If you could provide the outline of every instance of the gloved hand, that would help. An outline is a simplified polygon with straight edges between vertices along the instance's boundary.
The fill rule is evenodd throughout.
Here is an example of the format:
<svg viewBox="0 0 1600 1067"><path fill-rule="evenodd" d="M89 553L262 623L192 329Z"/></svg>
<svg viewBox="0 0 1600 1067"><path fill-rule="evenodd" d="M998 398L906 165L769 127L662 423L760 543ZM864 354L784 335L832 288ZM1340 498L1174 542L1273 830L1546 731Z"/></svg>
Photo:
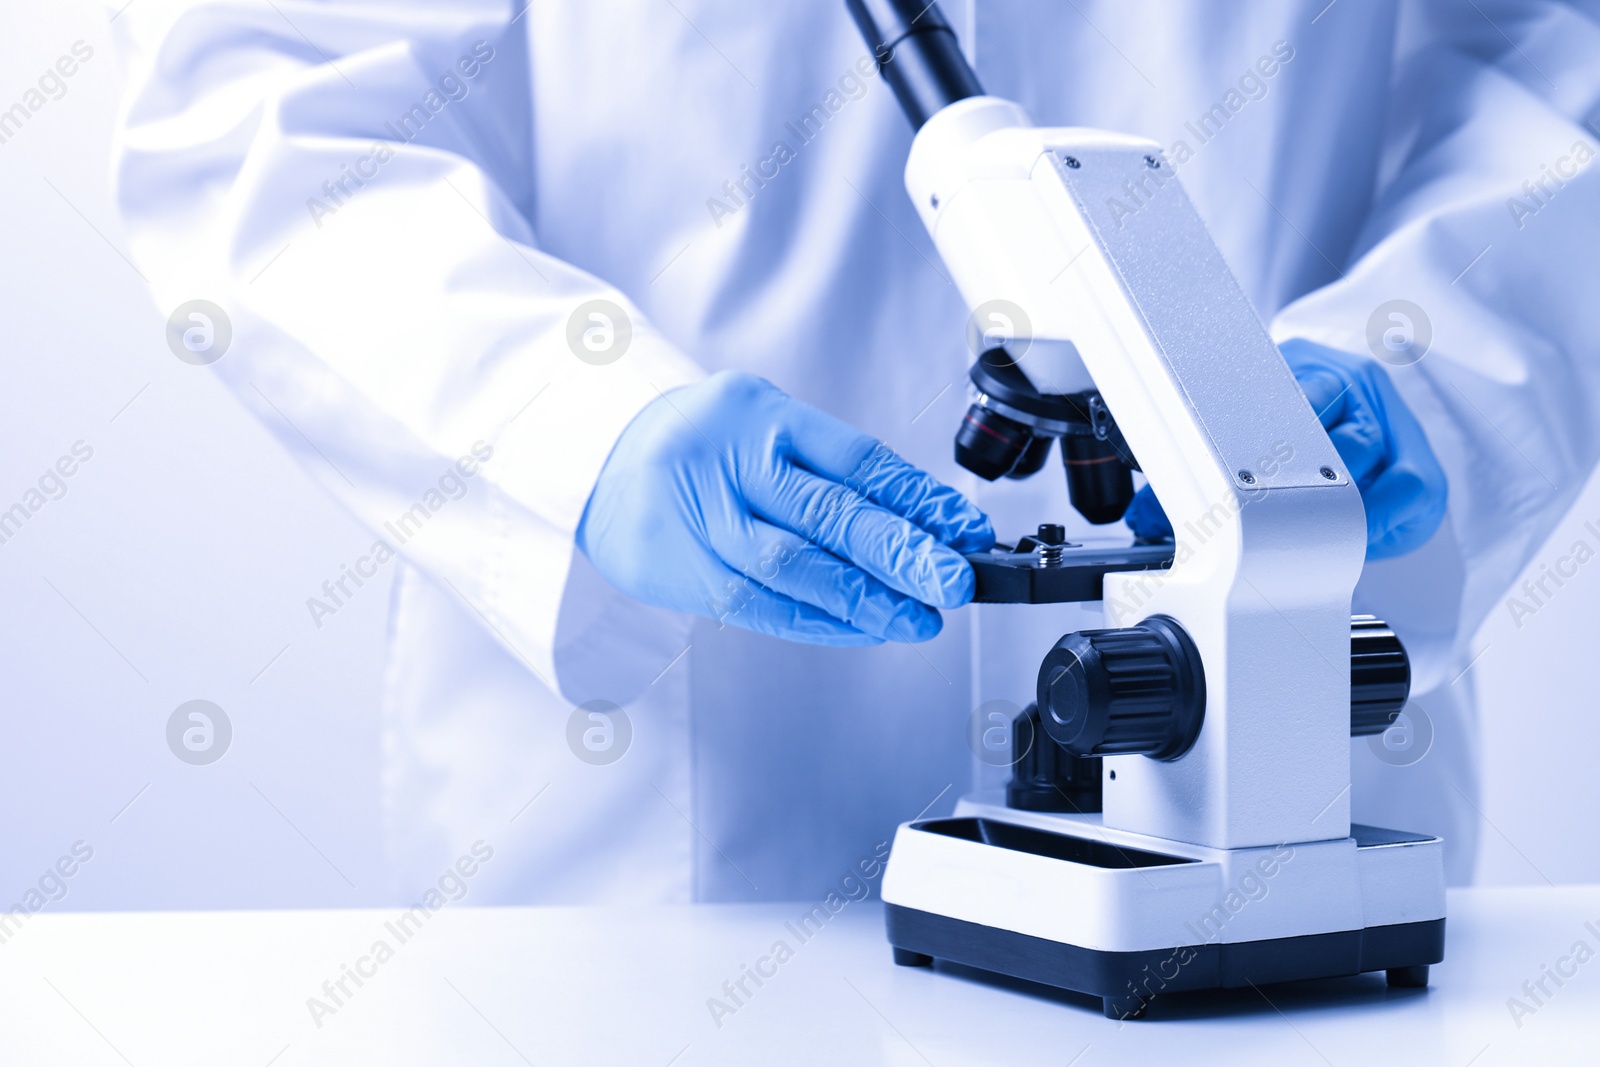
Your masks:
<svg viewBox="0 0 1600 1067"><path fill-rule="evenodd" d="M614 586L638 600L797 641L838 646L929 640L942 628L938 608L956 608L972 599L976 578L961 553L985 550L995 542L989 519L959 494L907 463L879 442L749 374L724 372L649 403L623 432L602 470L577 528L577 545Z"/></svg>
<svg viewBox="0 0 1600 1067"><path fill-rule="evenodd" d="M1295 338L1279 347L1360 491L1366 513L1369 559L1389 558L1410 552L1425 543L1441 524L1447 505L1447 480L1417 420L1404 403L1384 369L1375 361ZM1172 537L1172 527L1148 485L1135 495L1124 520L1139 538Z"/></svg>

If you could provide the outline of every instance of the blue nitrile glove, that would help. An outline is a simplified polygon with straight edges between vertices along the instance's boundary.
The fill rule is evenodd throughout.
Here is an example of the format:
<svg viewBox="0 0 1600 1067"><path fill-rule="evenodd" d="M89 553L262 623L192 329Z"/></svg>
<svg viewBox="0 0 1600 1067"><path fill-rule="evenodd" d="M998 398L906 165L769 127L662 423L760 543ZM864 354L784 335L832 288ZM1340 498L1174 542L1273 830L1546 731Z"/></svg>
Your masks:
<svg viewBox="0 0 1600 1067"><path fill-rule="evenodd" d="M975 577L961 553L986 550L995 540L989 520L960 494L907 463L878 441L799 401L754 375L726 372L668 393L647 405L622 433L599 476L577 530L577 544L610 583L639 601L794 640L836 646L929 640L942 628L938 608L960 607L974 595Z"/></svg>
<svg viewBox="0 0 1600 1067"><path fill-rule="evenodd" d="M1448 494L1446 477L1422 429L1381 366L1374 361L1300 339L1291 339L1279 348L1359 489L1366 512L1369 560L1402 555L1423 545L1439 527L1445 513ZM1135 496L1124 519L1140 538L1158 539L1172 536L1172 527L1148 485Z"/></svg>

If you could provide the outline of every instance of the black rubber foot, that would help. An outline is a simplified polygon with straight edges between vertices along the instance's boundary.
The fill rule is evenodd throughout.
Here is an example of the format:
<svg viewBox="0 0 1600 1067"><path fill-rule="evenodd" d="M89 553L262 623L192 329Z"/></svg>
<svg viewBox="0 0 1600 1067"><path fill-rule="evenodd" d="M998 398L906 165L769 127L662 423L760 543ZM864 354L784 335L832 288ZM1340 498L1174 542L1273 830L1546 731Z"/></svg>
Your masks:
<svg viewBox="0 0 1600 1067"><path fill-rule="evenodd" d="M1387 969L1386 976L1388 986L1392 988L1426 988L1429 981L1429 965L1417 965Z"/></svg>
<svg viewBox="0 0 1600 1067"><path fill-rule="evenodd" d="M892 946L893 960L896 965L910 967L931 967L934 961L932 956L898 947Z"/></svg>
<svg viewBox="0 0 1600 1067"><path fill-rule="evenodd" d="M1133 996L1102 997L1103 1011L1106 1018L1120 1020L1133 1020L1141 1018L1146 1014L1150 1003L1149 999L1137 995Z"/></svg>

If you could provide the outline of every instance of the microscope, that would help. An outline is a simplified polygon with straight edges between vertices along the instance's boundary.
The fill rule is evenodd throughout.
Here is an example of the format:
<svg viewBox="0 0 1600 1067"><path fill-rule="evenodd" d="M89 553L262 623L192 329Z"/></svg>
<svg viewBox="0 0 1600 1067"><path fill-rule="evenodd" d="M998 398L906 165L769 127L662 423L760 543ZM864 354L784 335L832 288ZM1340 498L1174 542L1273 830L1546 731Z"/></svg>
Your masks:
<svg viewBox="0 0 1600 1067"><path fill-rule="evenodd" d="M1102 603L1107 628L1063 634L1042 658L1031 704L1012 723L1013 776L1007 788L963 797L951 815L900 825L881 886L894 962L911 967L949 962L1098 997L1107 1017L1139 1018L1157 995L1385 971L1390 987L1423 987L1444 949L1443 841L1435 837L1350 823L1350 738L1387 730L1410 693L1407 652L1383 621L1350 613L1367 543L1358 489L1156 143L1099 129L1035 127L1018 104L985 94L937 4L919 0L847 0L847 5L915 132L904 177L908 193L970 311L997 325L970 370L973 399L955 439L958 462L988 481L1039 473L1059 440L1072 506L1092 525L1118 523L1133 497L1133 470L1142 471L1177 531L1170 542L1072 545L1058 523L971 559L980 603Z"/></svg>

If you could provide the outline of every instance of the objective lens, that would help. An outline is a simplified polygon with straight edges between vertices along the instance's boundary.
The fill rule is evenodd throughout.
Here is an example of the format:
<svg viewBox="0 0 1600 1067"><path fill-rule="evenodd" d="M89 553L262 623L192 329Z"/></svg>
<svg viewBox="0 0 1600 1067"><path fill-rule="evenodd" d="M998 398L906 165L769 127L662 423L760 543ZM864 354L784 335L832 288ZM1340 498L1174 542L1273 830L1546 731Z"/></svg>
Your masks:
<svg viewBox="0 0 1600 1067"><path fill-rule="evenodd" d="M1042 435L1034 435L1016 464L1006 473L1009 479L1025 479L1039 472L1045 465L1049 457L1054 438Z"/></svg>
<svg viewBox="0 0 1600 1067"><path fill-rule="evenodd" d="M992 481L1011 471L1028 450L1032 441L1032 432L1023 424L993 411L980 404L973 404L969 408L955 438L955 458L962 466L985 480Z"/></svg>
<svg viewBox="0 0 1600 1067"><path fill-rule="evenodd" d="M1071 435L1062 438L1062 451L1070 499L1074 507L1092 524L1102 525L1120 521L1134 495L1131 470L1113 444L1090 435Z"/></svg>

